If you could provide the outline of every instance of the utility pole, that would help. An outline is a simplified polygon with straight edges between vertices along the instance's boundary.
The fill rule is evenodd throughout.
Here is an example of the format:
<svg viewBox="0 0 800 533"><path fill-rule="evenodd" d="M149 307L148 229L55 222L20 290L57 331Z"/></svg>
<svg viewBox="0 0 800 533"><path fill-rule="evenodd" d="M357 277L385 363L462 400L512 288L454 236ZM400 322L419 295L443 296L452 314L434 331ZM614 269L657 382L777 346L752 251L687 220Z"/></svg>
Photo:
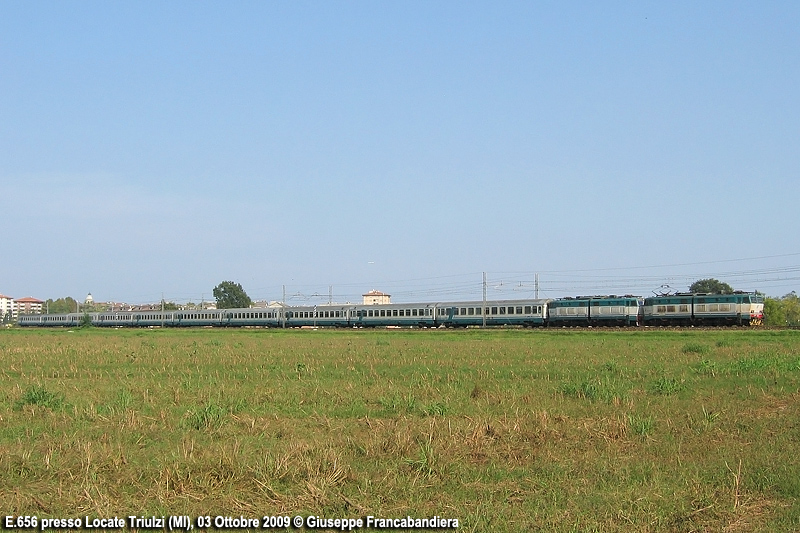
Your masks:
<svg viewBox="0 0 800 533"><path fill-rule="evenodd" d="M487 300L487 287L486 272L483 272L483 306L481 316L482 314L482 327L485 328L486 326L486 318L487 306L486 308Z"/></svg>
<svg viewBox="0 0 800 533"><path fill-rule="evenodd" d="M332 285L329 285L329 299L328 304L331 305L332 305Z"/></svg>
<svg viewBox="0 0 800 533"><path fill-rule="evenodd" d="M537 272L535 275L535 299L539 299L539 276Z"/></svg>
<svg viewBox="0 0 800 533"><path fill-rule="evenodd" d="M285 328L286 326L286 296L285 285L282 286L283 291L281 311L282 315L282 327Z"/></svg>

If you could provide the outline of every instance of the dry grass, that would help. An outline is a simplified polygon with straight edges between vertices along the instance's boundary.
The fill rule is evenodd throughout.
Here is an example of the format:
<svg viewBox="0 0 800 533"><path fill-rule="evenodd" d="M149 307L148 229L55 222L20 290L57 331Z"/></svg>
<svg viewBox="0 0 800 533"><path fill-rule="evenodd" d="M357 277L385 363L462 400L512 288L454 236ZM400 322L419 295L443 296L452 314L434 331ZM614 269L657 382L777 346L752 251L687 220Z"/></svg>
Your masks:
<svg viewBox="0 0 800 533"><path fill-rule="evenodd" d="M312 514L328 517L435 515L460 519L463 528L472 531L783 531L800 527L800 435L797 424L800 377L800 336L797 332L519 331L294 331L228 330L24 331L0 331L0 350L5 362L0 389L0 502L6 513L57 517L141 514L231 515Z"/></svg>

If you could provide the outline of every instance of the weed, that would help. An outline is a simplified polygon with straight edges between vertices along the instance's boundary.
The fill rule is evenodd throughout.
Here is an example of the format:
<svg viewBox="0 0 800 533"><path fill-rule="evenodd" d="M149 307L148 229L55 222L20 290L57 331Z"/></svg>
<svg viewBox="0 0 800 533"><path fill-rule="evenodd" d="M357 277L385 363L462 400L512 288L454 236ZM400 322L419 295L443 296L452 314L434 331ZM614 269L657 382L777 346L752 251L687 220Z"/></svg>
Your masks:
<svg viewBox="0 0 800 533"><path fill-rule="evenodd" d="M682 347L682 352L689 354L689 353L704 354L709 352L710 348L706 345L698 343L687 343Z"/></svg>
<svg viewBox="0 0 800 533"><path fill-rule="evenodd" d="M655 381L651 384L651 391L656 394L663 395L672 395L685 390L685 385L683 381L670 377L663 376Z"/></svg>
<svg viewBox="0 0 800 533"><path fill-rule="evenodd" d="M707 429L717 421L720 417L720 413L708 410L707 411L704 405L702 408L703 418L703 423L705 428Z"/></svg>
<svg viewBox="0 0 800 533"><path fill-rule="evenodd" d="M419 448L418 459L406 459L406 463L419 473L426 477L430 477L436 474L436 458L432 442L430 440L419 443Z"/></svg>
<svg viewBox="0 0 800 533"><path fill-rule="evenodd" d="M738 359L733 366L734 371L741 372L748 372L757 371L769 368L772 364L772 362L769 358L762 356L751 356Z"/></svg>
<svg viewBox="0 0 800 533"><path fill-rule="evenodd" d="M382 397L377 401L384 411L388 413L412 413L416 408L417 402L413 394L410 392L403 396L397 394L387 397Z"/></svg>
<svg viewBox="0 0 800 533"><path fill-rule="evenodd" d="M655 422L652 416L632 415L628 415L628 427L636 435L644 437L649 435L652 431L655 425Z"/></svg>
<svg viewBox="0 0 800 533"><path fill-rule="evenodd" d="M608 379L597 379L593 380L585 380L578 383L564 383L558 388L558 392L564 396L569 397L588 400L591 402L597 401L614 402L626 396L626 391L615 381Z"/></svg>
<svg viewBox="0 0 800 533"><path fill-rule="evenodd" d="M697 364L692 369L697 373L703 375L708 375L715 376L717 371L717 366L715 362L707 359L703 359Z"/></svg>
<svg viewBox="0 0 800 533"><path fill-rule="evenodd" d="M133 401L133 397L129 390L121 389L117 395L117 404L122 411L126 410L132 405Z"/></svg>
<svg viewBox="0 0 800 533"><path fill-rule="evenodd" d="M16 404L17 408L21 408L25 405L31 405L45 407L54 410L60 409L64 403L64 395L51 392L39 385L32 385L25 391Z"/></svg>
<svg viewBox="0 0 800 533"><path fill-rule="evenodd" d="M601 366L602 371L608 374L613 375L618 375L620 372L619 366L616 362L608 361Z"/></svg>
<svg viewBox="0 0 800 533"><path fill-rule="evenodd" d="M447 406L442 403L438 402L434 402L425 406L423 409L423 413L428 416L444 416L447 412Z"/></svg>
<svg viewBox="0 0 800 533"><path fill-rule="evenodd" d="M227 410L214 403L207 403L206 405L192 410L186 413L186 417L185 422L188 427L198 430L207 430L218 429L222 424L227 414Z"/></svg>

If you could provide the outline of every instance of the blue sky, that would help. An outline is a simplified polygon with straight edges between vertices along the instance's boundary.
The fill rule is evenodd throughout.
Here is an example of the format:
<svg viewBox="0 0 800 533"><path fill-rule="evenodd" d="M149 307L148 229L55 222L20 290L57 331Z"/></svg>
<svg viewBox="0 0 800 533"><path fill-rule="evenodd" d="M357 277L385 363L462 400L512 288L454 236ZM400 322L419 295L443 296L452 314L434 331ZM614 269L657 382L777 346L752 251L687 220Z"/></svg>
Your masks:
<svg viewBox="0 0 800 533"><path fill-rule="evenodd" d="M666 284L683 291L695 278L716 277L738 288L778 295L800 288L800 141L800 4L793 2L291 2L0 2L0 196L5 216L0 294L46 298L70 297L135 302L210 299L213 287L224 279L240 282L253 299L281 299L283 286L294 301L326 301L331 285L335 301L354 301L371 288L393 293L396 301L480 297L483 271L495 297L530 297L536 272L542 296L630 292L646 295Z"/></svg>

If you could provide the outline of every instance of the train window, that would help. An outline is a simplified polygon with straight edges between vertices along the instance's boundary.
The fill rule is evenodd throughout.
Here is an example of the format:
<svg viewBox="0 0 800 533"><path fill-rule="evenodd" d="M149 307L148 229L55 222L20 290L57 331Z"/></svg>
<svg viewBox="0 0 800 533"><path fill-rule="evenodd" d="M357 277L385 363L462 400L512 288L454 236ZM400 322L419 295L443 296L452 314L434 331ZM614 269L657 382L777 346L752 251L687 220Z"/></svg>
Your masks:
<svg viewBox="0 0 800 533"><path fill-rule="evenodd" d="M405 311L404 309L400 309L399 311L399 315L400 317L404 317L405 315Z"/></svg>
<svg viewBox="0 0 800 533"><path fill-rule="evenodd" d="M424 316L430 316L430 309L426 308L425 310L424 308Z"/></svg>
<svg viewBox="0 0 800 533"><path fill-rule="evenodd" d="M411 312L411 316L418 316L418 310L416 309L412 309Z"/></svg>
<svg viewBox="0 0 800 533"><path fill-rule="evenodd" d="M506 308L504 307L500 307L499 310L499 314L506 314Z"/></svg>
<svg viewBox="0 0 800 533"><path fill-rule="evenodd" d="M475 311L475 308L469 307L471 308L467 308L468 315L473 316Z"/></svg>
<svg viewBox="0 0 800 533"><path fill-rule="evenodd" d="M491 314L496 316L498 308L496 307L491 307Z"/></svg>
<svg viewBox="0 0 800 533"><path fill-rule="evenodd" d="M335 317L338 318L341 316L340 311L335 311Z"/></svg>
<svg viewBox="0 0 800 533"><path fill-rule="evenodd" d="M532 312L532 306L525 306L524 311L525 314L531 314Z"/></svg>
<svg viewBox="0 0 800 533"><path fill-rule="evenodd" d="M398 311L397 309L393 309L392 312L392 316L397 317L398 315Z"/></svg>
<svg viewBox="0 0 800 533"><path fill-rule="evenodd" d="M516 314L522 314L523 311L521 306L520 306L516 308Z"/></svg>
<svg viewBox="0 0 800 533"><path fill-rule="evenodd" d="M508 314L515 314L515 309L512 305L511 307L508 307Z"/></svg>

